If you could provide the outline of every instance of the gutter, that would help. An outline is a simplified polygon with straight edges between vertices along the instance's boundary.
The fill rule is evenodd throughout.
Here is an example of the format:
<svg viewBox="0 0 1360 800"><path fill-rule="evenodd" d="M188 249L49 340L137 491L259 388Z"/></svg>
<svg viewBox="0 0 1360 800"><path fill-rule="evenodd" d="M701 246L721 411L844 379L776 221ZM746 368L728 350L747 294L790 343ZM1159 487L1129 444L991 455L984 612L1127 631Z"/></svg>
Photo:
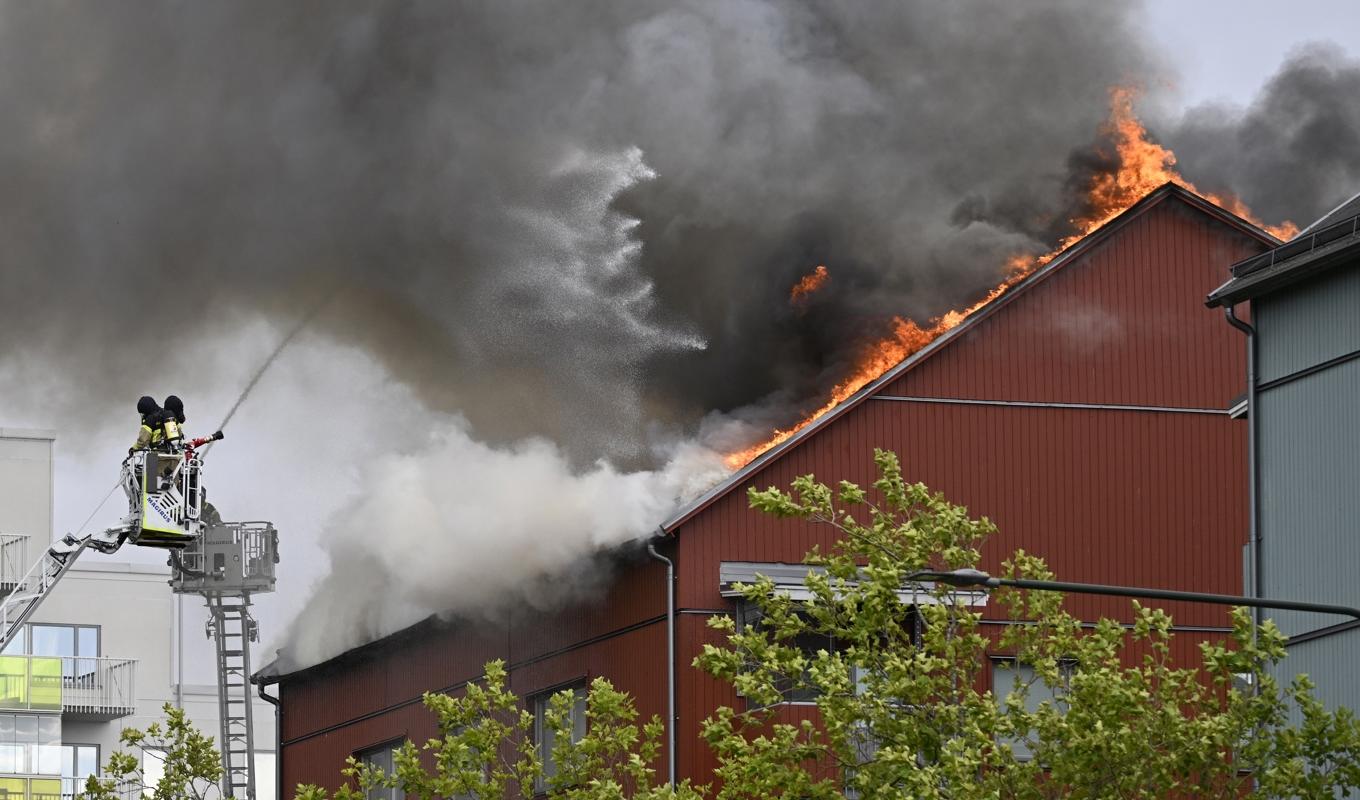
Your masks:
<svg viewBox="0 0 1360 800"><path fill-rule="evenodd" d="M1260 417L1258 403L1256 329L1235 315L1235 305L1224 305L1225 317L1228 323L1246 335L1247 354L1246 377L1247 386L1246 403L1248 423L1249 519L1249 547L1251 567L1248 573L1250 579L1246 594L1260 598L1263 579L1261 533L1259 525L1259 433ZM1263 612L1259 607L1252 611L1257 627L1263 621Z"/></svg>
<svg viewBox="0 0 1360 800"><path fill-rule="evenodd" d="M279 697L268 695L265 691L266 681L259 678L256 682L258 696L273 706L275 710L275 763L274 767L275 777L275 800L283 800L283 781L282 768L283 764L282 743L282 707Z"/></svg>
<svg viewBox="0 0 1360 800"><path fill-rule="evenodd" d="M654 542L648 542L647 549L649 555L666 565L667 605L666 615L667 625L667 705L668 710L667 727L668 765L668 783L673 792L676 786L676 681L675 658L675 577L674 561L659 554L656 549ZM658 529L662 537L669 537L664 529Z"/></svg>

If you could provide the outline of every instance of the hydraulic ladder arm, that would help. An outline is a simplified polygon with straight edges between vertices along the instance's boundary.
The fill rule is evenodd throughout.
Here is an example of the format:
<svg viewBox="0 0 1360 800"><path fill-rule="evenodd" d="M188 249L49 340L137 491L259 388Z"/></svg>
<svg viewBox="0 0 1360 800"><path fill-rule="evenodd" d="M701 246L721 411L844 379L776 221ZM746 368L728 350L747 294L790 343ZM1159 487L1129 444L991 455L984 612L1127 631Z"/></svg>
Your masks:
<svg viewBox="0 0 1360 800"><path fill-rule="evenodd" d="M16 582L12 591L0 600L0 650L3 650L88 546L100 546L93 541L94 533L78 537L68 535L48 548L37 562Z"/></svg>

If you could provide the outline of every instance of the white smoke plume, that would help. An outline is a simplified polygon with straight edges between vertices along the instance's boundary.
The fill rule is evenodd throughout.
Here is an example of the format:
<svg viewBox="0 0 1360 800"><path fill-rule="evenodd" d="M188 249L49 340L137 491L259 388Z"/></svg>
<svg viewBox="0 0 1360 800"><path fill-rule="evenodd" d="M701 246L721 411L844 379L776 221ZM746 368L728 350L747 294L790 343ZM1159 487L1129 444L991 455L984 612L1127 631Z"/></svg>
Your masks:
<svg viewBox="0 0 1360 800"><path fill-rule="evenodd" d="M592 589L593 555L650 534L678 504L699 494L726 474L719 454L694 445L679 445L663 468L623 473L604 461L578 471L555 443L536 438L497 448L474 440L462 418L441 420L419 451L376 458L364 471L362 494L333 517L325 535L331 565L285 641L284 657L290 665L309 665L439 612L487 619L510 605L548 609Z"/></svg>

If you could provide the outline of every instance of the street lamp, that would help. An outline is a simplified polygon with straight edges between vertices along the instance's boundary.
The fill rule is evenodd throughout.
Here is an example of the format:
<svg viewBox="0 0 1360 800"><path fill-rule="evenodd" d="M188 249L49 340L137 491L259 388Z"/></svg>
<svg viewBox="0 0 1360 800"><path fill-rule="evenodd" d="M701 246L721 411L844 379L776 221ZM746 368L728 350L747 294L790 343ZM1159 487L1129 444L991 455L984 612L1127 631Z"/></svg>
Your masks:
<svg viewBox="0 0 1360 800"><path fill-rule="evenodd" d="M1275 599L1123 586L995 577L977 569L958 569L951 571L922 570L908 575L907 581L928 580L962 588L971 587L995 588L1004 587L1165 600L1179 600L1224 605L1314 612L1348 616L1360 621L1360 609L1344 606Z"/></svg>

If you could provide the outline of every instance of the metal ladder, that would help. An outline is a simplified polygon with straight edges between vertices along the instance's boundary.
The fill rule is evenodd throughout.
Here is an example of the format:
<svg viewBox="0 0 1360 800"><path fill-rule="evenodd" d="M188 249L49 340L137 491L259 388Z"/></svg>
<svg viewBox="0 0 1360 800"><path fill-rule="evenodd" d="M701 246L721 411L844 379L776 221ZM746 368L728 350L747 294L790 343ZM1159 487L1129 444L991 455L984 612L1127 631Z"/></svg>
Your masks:
<svg viewBox="0 0 1360 800"><path fill-rule="evenodd" d="M70 537L51 546L37 562L20 578L14 582L14 588L0 600L0 651L4 648L78 558L90 542L91 534L80 537Z"/></svg>
<svg viewBox="0 0 1360 800"><path fill-rule="evenodd" d="M253 713L251 693L250 643L256 636L255 623L249 612L249 596L211 594L206 597L209 612L208 633L215 640L219 683L218 697L221 738L219 743L223 768L223 787L227 796L241 800L255 800L254 768L251 761L253 752Z"/></svg>

